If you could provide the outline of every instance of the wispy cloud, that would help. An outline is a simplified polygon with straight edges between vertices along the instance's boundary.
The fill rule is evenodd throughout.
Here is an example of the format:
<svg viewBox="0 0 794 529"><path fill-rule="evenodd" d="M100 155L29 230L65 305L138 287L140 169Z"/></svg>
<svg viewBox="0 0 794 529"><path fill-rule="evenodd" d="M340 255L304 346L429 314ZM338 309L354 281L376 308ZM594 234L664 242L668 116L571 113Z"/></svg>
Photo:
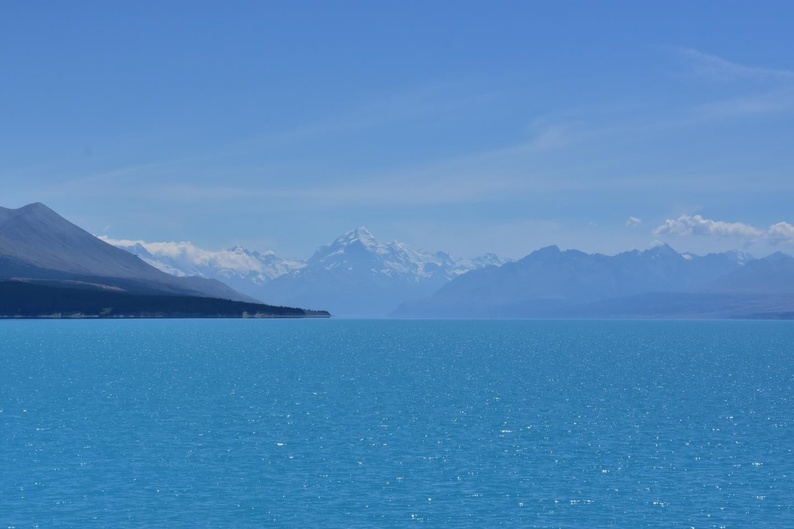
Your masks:
<svg viewBox="0 0 794 529"><path fill-rule="evenodd" d="M577 123L551 121L533 123L528 138L510 145L395 167L379 167L364 174L336 176L333 168L307 167L300 172L307 185L299 185L294 181L279 174L278 168L264 167L245 168L241 171L234 167L224 168L224 174L210 174L211 168L199 168L201 178L179 178L183 181L174 181L174 174L195 174L187 160L179 160L103 172L51 187L47 193L60 196L91 196L135 198L164 203L202 203L255 200L266 201L276 208L314 207L318 209L357 206L420 206L469 203L476 203L513 197L518 193L560 191L609 185L606 181L579 181L563 178L542 170L537 162L547 156L558 156L560 151L574 143L586 141L587 130ZM161 178L166 171L172 178Z"/></svg>
<svg viewBox="0 0 794 529"><path fill-rule="evenodd" d="M238 155L260 150L264 147L280 146L353 133L364 133L376 129L386 129L408 123L442 119L467 113L477 113L480 108L499 100L499 92L483 83L471 79L460 78L456 79L434 80L420 85L395 91L366 99L340 104L289 129L269 132L247 138L226 146L213 156Z"/></svg>
<svg viewBox="0 0 794 529"><path fill-rule="evenodd" d="M706 119L724 119L737 118L760 117L766 115L777 115L794 111L794 87L788 89L778 90L755 95L731 98L698 105L694 110L699 117Z"/></svg>
<svg viewBox="0 0 794 529"><path fill-rule="evenodd" d="M693 72L697 75L719 80L740 79L763 80L794 80L794 70L775 68L752 66L730 61L719 56L703 52L696 49L682 47L673 49L687 61Z"/></svg>
<svg viewBox="0 0 794 529"><path fill-rule="evenodd" d="M745 90L749 81L755 85L756 92L736 94L696 105L693 109L695 120L705 120L754 117L794 111L794 69L778 68L744 64L726 59L717 55L686 47L676 47L671 49L679 59L683 59L689 74L714 82L719 82L727 88L742 82Z"/></svg>
<svg viewBox="0 0 794 529"><path fill-rule="evenodd" d="M631 216L629 217L628 217L625 223L627 227L631 227L639 225L642 222L640 218L632 216Z"/></svg>
<svg viewBox="0 0 794 529"><path fill-rule="evenodd" d="M794 226L786 222L779 222L764 229L740 222L727 222L705 218L700 215L682 215L674 219L667 219L652 231L655 236L698 236L737 240L745 244L750 244L760 242L766 242L775 245L794 245Z"/></svg>
<svg viewBox="0 0 794 529"><path fill-rule="evenodd" d="M532 135L529 140L518 148L523 150L540 152L549 150L560 149L582 140L584 135L584 128L582 122L573 122L565 121L551 122L547 120L535 120L531 124L529 129Z"/></svg>

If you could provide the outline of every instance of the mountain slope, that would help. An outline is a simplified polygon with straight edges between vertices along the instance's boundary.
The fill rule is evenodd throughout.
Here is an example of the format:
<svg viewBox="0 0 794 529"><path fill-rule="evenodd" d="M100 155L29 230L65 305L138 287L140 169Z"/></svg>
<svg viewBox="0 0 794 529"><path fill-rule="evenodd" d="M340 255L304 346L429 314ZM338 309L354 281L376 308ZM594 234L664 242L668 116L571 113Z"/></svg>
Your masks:
<svg viewBox="0 0 794 529"><path fill-rule="evenodd" d="M60 280L75 280L113 285L129 292L175 294L193 296L204 296L248 301L252 300L217 281L202 279L181 279L157 270L134 256L102 241L60 216L43 204L35 203L16 209L0 208L0 279L21 278Z"/></svg>
<svg viewBox="0 0 794 529"><path fill-rule="evenodd" d="M754 260L743 267L735 270L716 280L708 288L713 291L730 292L778 293L785 292L789 293L794 292L794 257L777 252L762 259Z"/></svg>

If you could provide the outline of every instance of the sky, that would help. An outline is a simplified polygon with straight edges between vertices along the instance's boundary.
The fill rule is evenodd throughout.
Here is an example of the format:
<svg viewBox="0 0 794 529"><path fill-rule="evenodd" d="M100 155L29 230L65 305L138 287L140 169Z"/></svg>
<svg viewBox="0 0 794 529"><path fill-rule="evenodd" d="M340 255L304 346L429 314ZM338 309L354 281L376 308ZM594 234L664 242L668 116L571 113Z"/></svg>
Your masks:
<svg viewBox="0 0 794 529"><path fill-rule="evenodd" d="M737 249L759 256L794 249L794 3L714 1L620 2L523 1L277 2L55 2L8 0L0 3L0 206L13 208L40 201L92 233L119 239L190 242L208 249L238 245L300 259L342 234L363 224L380 240L399 240L417 248L471 257L490 252L516 259L548 244L610 254L666 242L678 250L699 253Z"/></svg>

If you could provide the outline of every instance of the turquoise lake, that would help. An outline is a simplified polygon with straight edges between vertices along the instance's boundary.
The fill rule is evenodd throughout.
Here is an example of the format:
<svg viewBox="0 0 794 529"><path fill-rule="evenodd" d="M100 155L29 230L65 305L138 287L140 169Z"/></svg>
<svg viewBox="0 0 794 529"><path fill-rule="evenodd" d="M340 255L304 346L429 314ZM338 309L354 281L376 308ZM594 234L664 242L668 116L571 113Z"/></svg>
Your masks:
<svg viewBox="0 0 794 529"><path fill-rule="evenodd" d="M733 528L794 527L794 322L764 322L218 320L38 321L0 321L0 528L11 527L474 527L578 528L583 527Z"/></svg>

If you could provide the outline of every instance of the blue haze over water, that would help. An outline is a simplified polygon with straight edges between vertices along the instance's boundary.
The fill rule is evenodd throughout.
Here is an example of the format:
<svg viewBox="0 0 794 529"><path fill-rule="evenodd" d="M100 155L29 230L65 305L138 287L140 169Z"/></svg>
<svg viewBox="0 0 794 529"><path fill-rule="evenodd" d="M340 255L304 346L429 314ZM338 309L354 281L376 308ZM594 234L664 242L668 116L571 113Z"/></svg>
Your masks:
<svg viewBox="0 0 794 529"><path fill-rule="evenodd" d="M794 324L783 322L588 322L584 321L108 320L102 321L0 321L0 527L409 527L414 525L461 527L791 527L794 522L794 361Z"/></svg>

